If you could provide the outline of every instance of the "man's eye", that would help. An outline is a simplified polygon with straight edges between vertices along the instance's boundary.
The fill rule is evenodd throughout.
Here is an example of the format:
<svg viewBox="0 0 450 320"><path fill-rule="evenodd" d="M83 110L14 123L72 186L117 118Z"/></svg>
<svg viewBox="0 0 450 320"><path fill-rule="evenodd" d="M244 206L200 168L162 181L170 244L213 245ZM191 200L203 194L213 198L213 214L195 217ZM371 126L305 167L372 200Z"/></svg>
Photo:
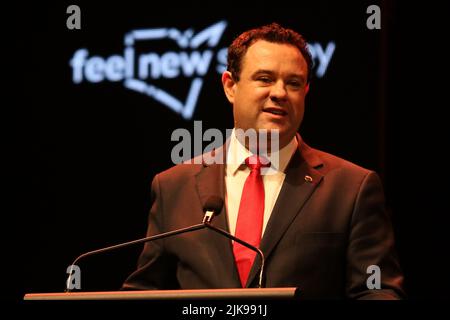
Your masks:
<svg viewBox="0 0 450 320"><path fill-rule="evenodd" d="M298 81L289 81L288 84L289 85L293 87L301 87L301 83Z"/></svg>
<svg viewBox="0 0 450 320"><path fill-rule="evenodd" d="M267 77L261 77L257 78L257 80L265 83L270 83L271 81L271 79Z"/></svg>

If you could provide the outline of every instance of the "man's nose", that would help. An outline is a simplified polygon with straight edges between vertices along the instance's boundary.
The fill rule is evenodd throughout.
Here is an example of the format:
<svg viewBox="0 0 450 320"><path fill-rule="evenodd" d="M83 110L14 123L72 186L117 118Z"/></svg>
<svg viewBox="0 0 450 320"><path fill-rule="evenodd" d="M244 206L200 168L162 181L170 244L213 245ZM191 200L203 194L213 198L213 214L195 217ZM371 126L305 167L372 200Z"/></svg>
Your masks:
<svg viewBox="0 0 450 320"><path fill-rule="evenodd" d="M271 89L270 95L271 99L276 100L285 99L287 95L287 92L283 81L279 81L275 82Z"/></svg>

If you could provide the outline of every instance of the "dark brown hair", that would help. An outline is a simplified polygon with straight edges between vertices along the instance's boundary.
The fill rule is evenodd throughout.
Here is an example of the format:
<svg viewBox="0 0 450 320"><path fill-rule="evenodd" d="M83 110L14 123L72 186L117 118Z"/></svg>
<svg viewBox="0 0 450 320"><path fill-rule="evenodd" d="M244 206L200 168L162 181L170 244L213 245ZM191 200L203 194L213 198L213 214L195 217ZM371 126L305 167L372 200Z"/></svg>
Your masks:
<svg viewBox="0 0 450 320"><path fill-rule="evenodd" d="M307 43L301 35L291 29L285 28L276 23L272 23L268 25L246 31L237 37L228 48L227 64L228 64L227 70L231 72L232 76L235 81L239 81L242 65L242 60L248 49L252 44L258 40L263 40L274 43L290 44L298 48L302 54L307 64L308 72L308 84L311 78L312 58L307 46Z"/></svg>

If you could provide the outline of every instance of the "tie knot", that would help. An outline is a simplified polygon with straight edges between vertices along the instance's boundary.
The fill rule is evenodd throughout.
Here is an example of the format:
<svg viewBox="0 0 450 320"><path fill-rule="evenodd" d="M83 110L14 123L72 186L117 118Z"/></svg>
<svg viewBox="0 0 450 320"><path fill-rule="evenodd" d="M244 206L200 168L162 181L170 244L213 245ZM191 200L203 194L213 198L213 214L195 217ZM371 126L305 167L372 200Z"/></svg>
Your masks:
<svg viewBox="0 0 450 320"><path fill-rule="evenodd" d="M270 161L267 159L266 158L255 155L254 155L247 158L246 158L245 162L247 166L252 170L250 171L256 170L260 170L261 167L269 167L270 165Z"/></svg>

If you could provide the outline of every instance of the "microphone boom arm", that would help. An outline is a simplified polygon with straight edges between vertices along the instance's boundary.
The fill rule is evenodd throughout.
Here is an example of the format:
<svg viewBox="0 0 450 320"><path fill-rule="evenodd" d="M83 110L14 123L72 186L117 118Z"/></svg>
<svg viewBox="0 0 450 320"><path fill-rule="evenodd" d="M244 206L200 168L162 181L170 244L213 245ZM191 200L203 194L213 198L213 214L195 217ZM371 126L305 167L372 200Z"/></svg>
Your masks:
<svg viewBox="0 0 450 320"><path fill-rule="evenodd" d="M69 272L69 276L66 283L66 288L65 292L69 292L73 289L68 288L72 280L72 274L73 268L79 260L86 257L100 253L122 248L123 247L129 246L156 240L167 237L184 233L198 230L206 228L205 223L201 223L196 225L159 234L119 244L87 252L80 255L75 259L71 265L71 268Z"/></svg>
<svg viewBox="0 0 450 320"><path fill-rule="evenodd" d="M73 268L80 259L97 254L122 248L128 246L148 242L188 232L207 228L225 236L258 253L261 260L261 264L259 274L258 288L262 288L262 279L264 267L264 255L260 249L232 235L226 231L211 225L211 222L214 215L213 210L207 210L202 223L188 227L167 232L119 244L87 252L79 256L73 261L66 284L66 288L65 292L71 292L70 284L72 280L72 276Z"/></svg>

